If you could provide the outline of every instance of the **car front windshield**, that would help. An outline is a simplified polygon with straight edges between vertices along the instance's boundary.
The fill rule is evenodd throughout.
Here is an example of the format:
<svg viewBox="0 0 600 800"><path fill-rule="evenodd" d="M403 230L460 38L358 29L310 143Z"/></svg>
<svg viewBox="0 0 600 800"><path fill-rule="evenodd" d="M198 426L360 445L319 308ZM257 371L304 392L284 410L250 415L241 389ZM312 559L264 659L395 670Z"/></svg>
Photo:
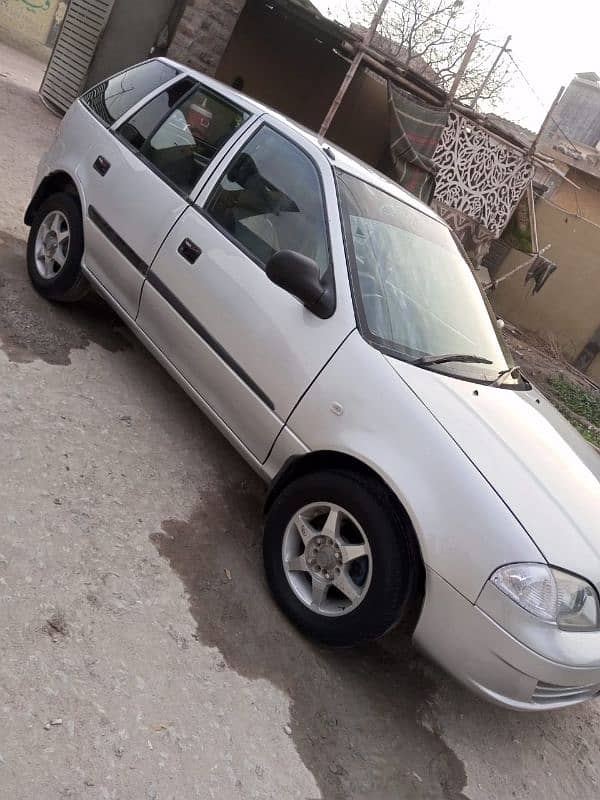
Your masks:
<svg viewBox="0 0 600 800"><path fill-rule="evenodd" d="M442 222L359 178L338 170L337 176L350 260L352 285L360 326L366 338L385 352L409 361L425 360L424 365L463 378L491 382L514 366L508 349L500 337L491 309L450 231ZM435 366L431 361L448 358Z"/></svg>

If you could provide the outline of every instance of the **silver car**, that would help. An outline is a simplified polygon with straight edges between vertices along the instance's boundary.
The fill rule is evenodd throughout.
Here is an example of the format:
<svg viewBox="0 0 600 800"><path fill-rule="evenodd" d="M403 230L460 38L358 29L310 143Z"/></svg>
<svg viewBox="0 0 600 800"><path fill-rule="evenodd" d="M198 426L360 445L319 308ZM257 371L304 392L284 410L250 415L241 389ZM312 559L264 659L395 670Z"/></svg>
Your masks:
<svg viewBox="0 0 600 800"><path fill-rule="evenodd" d="M101 294L269 485L264 542L265 569L275 600L300 630L325 644L345 646L373 640L400 624L423 650L471 688L492 701L516 709L556 708L600 694L600 457L516 369L490 309L447 226L425 206L383 176L272 111L215 81L161 58L134 67L89 90L68 111L53 146L42 161L26 220L30 227L27 268L35 289L51 301L76 301L92 289Z"/></svg>

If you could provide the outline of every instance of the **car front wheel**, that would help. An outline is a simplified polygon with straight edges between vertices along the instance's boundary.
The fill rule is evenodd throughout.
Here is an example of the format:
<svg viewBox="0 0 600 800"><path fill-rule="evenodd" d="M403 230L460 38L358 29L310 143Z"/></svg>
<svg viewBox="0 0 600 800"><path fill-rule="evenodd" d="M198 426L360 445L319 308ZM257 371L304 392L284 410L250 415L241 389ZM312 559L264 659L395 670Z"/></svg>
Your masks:
<svg viewBox="0 0 600 800"><path fill-rule="evenodd" d="M264 540L264 556L267 579L274 597L283 611L302 632L323 643L338 646L355 645L378 638L401 622L408 631L417 619L422 597L423 568L417 541L408 520L400 513L389 492L376 481L349 471L334 470L305 475L286 486L274 502L267 517Z"/></svg>

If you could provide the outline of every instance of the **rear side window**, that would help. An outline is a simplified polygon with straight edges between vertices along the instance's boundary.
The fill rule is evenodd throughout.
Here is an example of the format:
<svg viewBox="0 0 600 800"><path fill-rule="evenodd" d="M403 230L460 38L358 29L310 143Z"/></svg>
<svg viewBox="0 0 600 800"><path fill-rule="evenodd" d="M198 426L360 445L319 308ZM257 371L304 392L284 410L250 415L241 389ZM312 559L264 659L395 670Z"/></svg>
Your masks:
<svg viewBox="0 0 600 800"><path fill-rule="evenodd" d="M249 118L249 114L222 97L200 87L182 101L144 143L140 150L141 155L172 184L186 195L192 190L209 164L238 128Z"/></svg>
<svg viewBox="0 0 600 800"><path fill-rule="evenodd" d="M81 99L84 104L105 123L109 126L125 114L136 104L151 92L166 82L174 78L178 73L176 69L169 65L159 61L150 61L127 70L101 83L83 95Z"/></svg>
<svg viewBox="0 0 600 800"><path fill-rule="evenodd" d="M169 113L196 84L195 80L189 77L185 77L180 80L155 97L121 125L118 130L118 134L137 150L142 150L147 140L156 130Z"/></svg>
<svg viewBox="0 0 600 800"><path fill-rule="evenodd" d="M317 168L309 157L292 142L266 125L248 143L229 167L208 203L205 212L263 265L279 250L293 250L314 260L318 265L322 276L327 271L330 261L323 192Z"/></svg>

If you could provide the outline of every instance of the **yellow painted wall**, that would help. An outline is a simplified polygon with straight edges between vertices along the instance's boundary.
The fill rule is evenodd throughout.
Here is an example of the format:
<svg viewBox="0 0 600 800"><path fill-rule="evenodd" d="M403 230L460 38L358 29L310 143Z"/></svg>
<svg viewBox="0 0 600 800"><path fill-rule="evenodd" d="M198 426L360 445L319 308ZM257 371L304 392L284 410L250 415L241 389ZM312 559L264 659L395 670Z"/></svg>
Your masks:
<svg viewBox="0 0 600 800"><path fill-rule="evenodd" d="M16 36L25 38L45 45L48 37L53 26L60 0L0 0L0 26Z"/></svg>
<svg viewBox="0 0 600 800"><path fill-rule="evenodd" d="M546 256L559 266L538 295L531 295L531 284L524 285L525 270L519 272L499 285L490 297L497 314L519 326L544 336L554 336L568 360L573 361L592 337L600 324L600 228L563 210L538 201L536 209L540 247L553 244ZM523 253L512 250L496 277L499 278L527 259ZM596 357L589 371L590 376L600 379L600 357Z"/></svg>

